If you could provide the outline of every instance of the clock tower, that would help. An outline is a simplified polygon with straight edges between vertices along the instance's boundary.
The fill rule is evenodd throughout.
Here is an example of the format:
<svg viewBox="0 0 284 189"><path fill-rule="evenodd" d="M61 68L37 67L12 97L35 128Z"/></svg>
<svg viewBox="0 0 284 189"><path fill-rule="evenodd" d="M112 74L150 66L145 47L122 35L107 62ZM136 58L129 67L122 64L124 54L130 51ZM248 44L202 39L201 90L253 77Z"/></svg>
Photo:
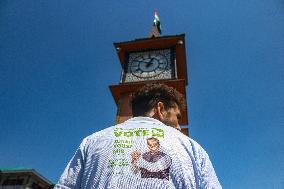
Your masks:
<svg viewBox="0 0 284 189"><path fill-rule="evenodd" d="M117 107L116 123L120 123L132 117L132 114L130 104L130 95L144 85L148 83L163 83L174 88L182 94L183 94L186 101L186 85L188 84L186 60L185 41L185 34L166 36L160 36L161 32L159 19L155 11L155 20L150 34L148 38L137 39L132 41L114 43L121 66L121 76L119 84L109 86L113 97L116 103ZM188 135L188 123L187 108L181 112L182 116L180 123L183 133Z"/></svg>

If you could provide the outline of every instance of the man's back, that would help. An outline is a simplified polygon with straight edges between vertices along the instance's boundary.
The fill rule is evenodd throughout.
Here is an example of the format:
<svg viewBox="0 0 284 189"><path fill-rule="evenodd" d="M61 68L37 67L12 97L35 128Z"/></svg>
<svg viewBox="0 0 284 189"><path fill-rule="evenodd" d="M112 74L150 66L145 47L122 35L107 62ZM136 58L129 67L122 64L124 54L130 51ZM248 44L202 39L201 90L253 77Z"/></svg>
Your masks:
<svg viewBox="0 0 284 189"><path fill-rule="evenodd" d="M86 189L95 188L113 188L117 189L147 188L151 189L158 188L187 188L191 189L200 188L221 188L211 163L206 152L195 142L175 129L167 126L155 119L147 117L136 117L114 127L111 127L96 133L84 139L76 153L69 163L55 188L82 188Z"/></svg>

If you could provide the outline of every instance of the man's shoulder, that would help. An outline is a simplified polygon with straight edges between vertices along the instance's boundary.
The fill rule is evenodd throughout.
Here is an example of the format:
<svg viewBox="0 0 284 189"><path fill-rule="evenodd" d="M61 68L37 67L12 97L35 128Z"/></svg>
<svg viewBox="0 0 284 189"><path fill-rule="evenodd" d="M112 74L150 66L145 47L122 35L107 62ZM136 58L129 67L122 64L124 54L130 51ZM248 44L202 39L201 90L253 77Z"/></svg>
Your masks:
<svg viewBox="0 0 284 189"><path fill-rule="evenodd" d="M95 141L99 139L106 139L112 136L113 131L115 128L115 126L110 126L112 127L109 127L99 131L93 133L83 139L82 143L86 144L92 141Z"/></svg>
<svg viewBox="0 0 284 189"><path fill-rule="evenodd" d="M192 153L196 155L206 153L206 152L200 144L196 141L188 136L185 135L179 131L173 128L169 128L170 134L169 137L168 135L170 141L175 141L180 144L186 149Z"/></svg>

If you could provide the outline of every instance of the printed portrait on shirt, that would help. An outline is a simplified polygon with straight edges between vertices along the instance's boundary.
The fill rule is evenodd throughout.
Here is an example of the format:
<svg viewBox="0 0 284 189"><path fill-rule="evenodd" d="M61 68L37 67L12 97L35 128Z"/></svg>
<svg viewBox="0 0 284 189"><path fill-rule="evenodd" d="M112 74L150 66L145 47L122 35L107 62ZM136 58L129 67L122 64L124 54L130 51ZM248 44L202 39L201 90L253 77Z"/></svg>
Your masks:
<svg viewBox="0 0 284 189"><path fill-rule="evenodd" d="M172 161L169 155L168 155L160 150L160 142L157 138L153 137L151 137L147 139L147 143L148 151L142 154L141 152L137 151L133 151L131 154L132 162L131 160L132 167L131 169L134 174L136 174L140 172L141 176L141 178L151 178L164 179L169 180L169 172Z"/></svg>

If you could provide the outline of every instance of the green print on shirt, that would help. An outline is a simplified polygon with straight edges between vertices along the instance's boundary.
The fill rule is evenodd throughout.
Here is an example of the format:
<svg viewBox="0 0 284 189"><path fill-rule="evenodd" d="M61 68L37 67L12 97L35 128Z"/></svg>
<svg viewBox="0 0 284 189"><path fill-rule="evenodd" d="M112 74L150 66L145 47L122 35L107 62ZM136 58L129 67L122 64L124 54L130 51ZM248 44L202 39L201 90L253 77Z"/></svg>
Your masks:
<svg viewBox="0 0 284 189"><path fill-rule="evenodd" d="M129 166L128 160L124 158L118 158L120 159L109 160L108 167L121 166L119 167L124 166Z"/></svg>
<svg viewBox="0 0 284 189"><path fill-rule="evenodd" d="M132 148L132 141L130 140L121 140L115 139L113 147L114 147L113 154L116 155L120 155L124 154L125 150L122 148Z"/></svg>
<svg viewBox="0 0 284 189"><path fill-rule="evenodd" d="M158 137L160 138L164 138L164 130L159 128L153 128L149 129L147 128L127 129L117 128L114 130L114 134L116 137L120 137L122 136L131 138L130 137L148 136Z"/></svg>
<svg viewBox="0 0 284 189"><path fill-rule="evenodd" d="M108 165L109 169L111 167L122 167L129 166L129 163L127 159L120 157L123 157L127 151L131 150L132 146L133 146L132 141L133 138L138 137L143 137L147 136L151 137L164 138L164 130L159 128L135 128L131 129L115 128L114 133L113 133L116 138L114 141L113 147L113 151L112 152L115 158L110 160L109 159ZM123 174L123 170L118 173ZM116 171L115 174L117 174ZM120 138L123 137L125 138Z"/></svg>

